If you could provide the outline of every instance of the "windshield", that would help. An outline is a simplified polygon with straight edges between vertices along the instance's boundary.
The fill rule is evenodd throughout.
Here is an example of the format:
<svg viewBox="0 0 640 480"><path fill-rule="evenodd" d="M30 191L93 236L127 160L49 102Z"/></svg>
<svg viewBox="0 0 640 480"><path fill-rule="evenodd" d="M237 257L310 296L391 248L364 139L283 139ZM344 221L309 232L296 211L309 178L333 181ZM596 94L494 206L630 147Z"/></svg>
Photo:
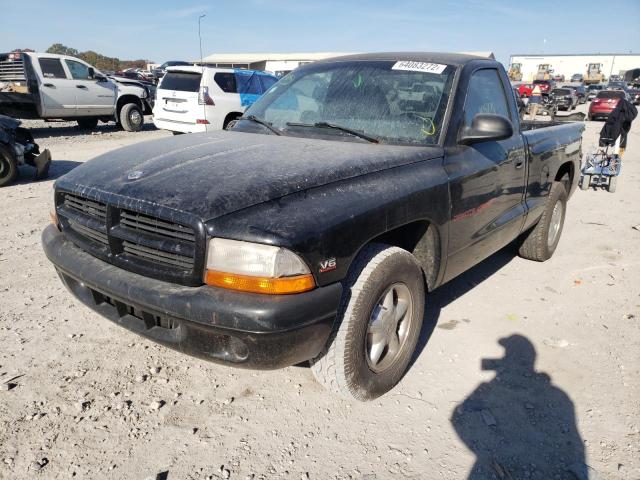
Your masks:
<svg viewBox="0 0 640 480"><path fill-rule="evenodd" d="M433 144L438 142L455 69L451 66L419 62L371 61L319 63L297 69L283 78L247 111L245 116L253 115L269 123L284 134L308 135L311 130L316 135L349 136L344 130L322 128L318 124L327 123L365 134L385 143Z"/></svg>

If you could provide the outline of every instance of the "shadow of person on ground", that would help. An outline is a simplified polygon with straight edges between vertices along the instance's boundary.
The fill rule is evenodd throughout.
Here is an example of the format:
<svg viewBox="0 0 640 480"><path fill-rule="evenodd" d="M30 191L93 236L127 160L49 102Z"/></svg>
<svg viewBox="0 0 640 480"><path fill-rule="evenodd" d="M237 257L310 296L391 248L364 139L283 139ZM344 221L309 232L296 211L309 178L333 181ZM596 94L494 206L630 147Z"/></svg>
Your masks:
<svg viewBox="0 0 640 480"><path fill-rule="evenodd" d="M460 438L476 456L476 461L468 476L468 480L493 479L588 480L593 472L585 463L585 455L583 442L577 429L574 406L568 395L552 383L549 375L543 372L536 372L534 368L536 353L534 346L525 336L513 335L499 341L506 351L502 359L482 359L482 370L494 370L497 375L489 382L480 384L454 411L450 420Z"/></svg>

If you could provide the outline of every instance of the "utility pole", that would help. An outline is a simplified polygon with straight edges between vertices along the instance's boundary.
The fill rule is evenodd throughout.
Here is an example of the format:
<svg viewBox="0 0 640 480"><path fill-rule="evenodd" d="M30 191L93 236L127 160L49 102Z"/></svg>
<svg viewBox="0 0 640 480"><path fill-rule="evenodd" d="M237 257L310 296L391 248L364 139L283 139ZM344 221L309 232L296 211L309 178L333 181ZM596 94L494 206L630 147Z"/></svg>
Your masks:
<svg viewBox="0 0 640 480"><path fill-rule="evenodd" d="M198 18L198 27L199 41L200 51L201 67L203 63L203 52L202 47L201 28L201 20L207 15L205 14L201 14Z"/></svg>

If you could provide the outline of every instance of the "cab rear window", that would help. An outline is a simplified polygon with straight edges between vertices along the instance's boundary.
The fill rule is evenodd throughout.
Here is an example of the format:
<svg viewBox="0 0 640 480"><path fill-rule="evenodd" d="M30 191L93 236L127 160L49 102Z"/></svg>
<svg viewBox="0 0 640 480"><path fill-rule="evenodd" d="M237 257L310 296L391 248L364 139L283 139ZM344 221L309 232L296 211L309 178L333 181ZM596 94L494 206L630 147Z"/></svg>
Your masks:
<svg viewBox="0 0 640 480"><path fill-rule="evenodd" d="M625 98L625 96L624 92L620 91L604 91L598 93L597 98L607 98L605 99L614 98L621 99Z"/></svg>
<svg viewBox="0 0 640 480"><path fill-rule="evenodd" d="M62 66L60 59L56 58L49 58L43 57L38 59L42 73L45 78L59 78L63 79L67 77Z"/></svg>
<svg viewBox="0 0 640 480"><path fill-rule="evenodd" d="M165 90L181 91L186 92L198 92L200 87L201 78L201 74L196 72L167 72L160 83L159 88Z"/></svg>

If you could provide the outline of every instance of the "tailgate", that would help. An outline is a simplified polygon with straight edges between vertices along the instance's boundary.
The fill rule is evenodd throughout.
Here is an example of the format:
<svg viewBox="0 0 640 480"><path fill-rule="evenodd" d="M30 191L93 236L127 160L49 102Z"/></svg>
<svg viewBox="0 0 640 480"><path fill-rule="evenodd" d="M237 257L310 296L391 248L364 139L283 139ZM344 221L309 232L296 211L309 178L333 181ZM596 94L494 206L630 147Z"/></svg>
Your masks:
<svg viewBox="0 0 640 480"><path fill-rule="evenodd" d="M195 124L199 114L201 115L203 107L198 104L198 98L200 87L201 77L201 73L197 72L177 71L169 71L164 76L157 90L156 97L156 104L154 110L154 116L161 120L173 121L183 123L188 123Z"/></svg>

